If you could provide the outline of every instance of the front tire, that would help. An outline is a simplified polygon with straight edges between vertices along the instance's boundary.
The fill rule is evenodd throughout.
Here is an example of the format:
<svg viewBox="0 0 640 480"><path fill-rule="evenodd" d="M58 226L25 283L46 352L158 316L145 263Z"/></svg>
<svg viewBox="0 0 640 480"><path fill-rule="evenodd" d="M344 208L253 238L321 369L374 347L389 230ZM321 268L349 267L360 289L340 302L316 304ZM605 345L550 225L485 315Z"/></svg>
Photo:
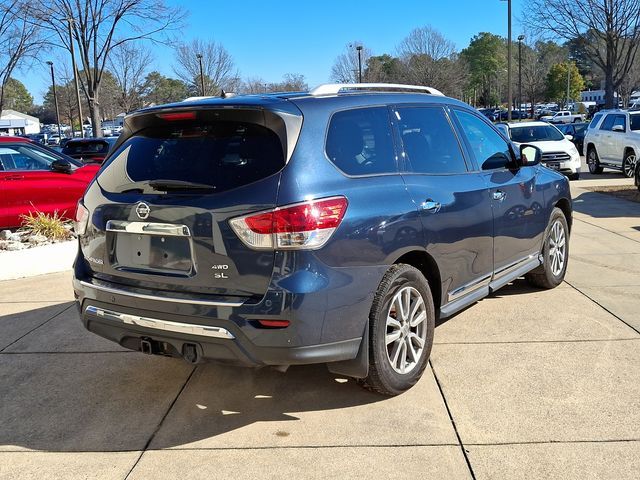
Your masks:
<svg viewBox="0 0 640 480"><path fill-rule="evenodd" d="M628 178L633 178L635 173L637 158L634 151L630 150L625 155L623 161L623 166L622 170L625 177Z"/></svg>
<svg viewBox="0 0 640 480"><path fill-rule="evenodd" d="M545 234L545 238L542 251L543 259L543 264L525 275L525 279L533 286L546 289L551 289L556 287L561 284L565 276L568 262L569 250L569 232L567 220L562 210L556 207L552 212L551 218Z"/></svg>
<svg viewBox="0 0 640 480"><path fill-rule="evenodd" d="M404 264L398 264L391 267L384 276L375 295L369 319L370 336L369 363L369 373L367 378L360 382L364 387L384 395L394 396L402 393L412 387L420 379L427 364L432 347L435 324L435 310L432 295L427 280L421 272L412 266Z"/></svg>
<svg viewBox="0 0 640 480"><path fill-rule="evenodd" d="M599 158L597 153L594 147L589 147L587 154L587 163L589 170L591 174L601 174L603 171L603 167L600 166Z"/></svg>

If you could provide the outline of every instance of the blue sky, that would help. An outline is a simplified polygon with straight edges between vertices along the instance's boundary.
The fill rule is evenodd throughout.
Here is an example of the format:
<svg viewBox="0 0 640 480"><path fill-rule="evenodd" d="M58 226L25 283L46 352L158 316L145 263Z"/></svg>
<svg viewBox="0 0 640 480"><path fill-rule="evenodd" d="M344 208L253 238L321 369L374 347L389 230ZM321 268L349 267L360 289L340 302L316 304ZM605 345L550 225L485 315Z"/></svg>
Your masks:
<svg viewBox="0 0 640 480"><path fill-rule="evenodd" d="M413 28L430 25L456 44L459 50L466 47L474 34L484 31L507 36L507 2L498 0L418 0L388 1L372 0L363 2L324 0L311 2L245 0L241 2L194 0L167 0L170 4L182 6L189 14L186 21L187 25L180 33L180 39L202 38L222 43L231 54L242 77L261 77L269 82L279 81L285 73L303 73L310 86L328 81L332 64L347 44L355 40L361 41L376 54L393 53L400 42ZM29 72L18 72L15 76L25 84L39 104L51 80L43 58L43 64L33 66ZM167 75L172 75L173 52L168 47L150 46L155 54L154 68ZM524 0L513 0L513 34L515 39L521 30L519 20ZM55 62L64 52L49 55Z"/></svg>

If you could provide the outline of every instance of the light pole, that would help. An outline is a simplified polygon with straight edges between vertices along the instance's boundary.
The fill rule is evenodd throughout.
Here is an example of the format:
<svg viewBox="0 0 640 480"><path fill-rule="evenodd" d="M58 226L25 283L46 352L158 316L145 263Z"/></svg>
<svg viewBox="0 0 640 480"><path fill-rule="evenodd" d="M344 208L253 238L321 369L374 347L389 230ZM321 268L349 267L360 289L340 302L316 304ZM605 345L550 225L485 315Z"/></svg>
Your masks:
<svg viewBox="0 0 640 480"><path fill-rule="evenodd" d="M196 56L199 62L200 77L201 93L202 96L205 96L204 79L202 61L202 54L197 53Z"/></svg>
<svg viewBox="0 0 640 480"><path fill-rule="evenodd" d="M59 112L57 97L54 72L53 66L53 62L47 60L46 64L50 66L51 75L53 92L55 109L56 111L56 120L59 138L59 142L62 138L61 129L60 123Z"/></svg>
<svg viewBox="0 0 640 480"><path fill-rule="evenodd" d="M66 21L68 22L69 44L70 51L71 53L72 65L74 76L75 90L77 102L78 110L78 116L80 124L80 133L82 138L84 138L83 119L80 96L79 91L79 86L77 69L76 65L74 49L73 41L71 24L74 22L74 18L67 18ZM72 130L73 133L73 127Z"/></svg>
<svg viewBox="0 0 640 480"><path fill-rule="evenodd" d="M511 0L501 0L503 1L507 1L508 5L508 36L507 53L508 69L507 73L508 93L507 92L508 100L508 121L511 121L512 113L512 95L511 72L511 48L512 40L511 42L512 34L512 5Z"/></svg>
<svg viewBox="0 0 640 480"><path fill-rule="evenodd" d="M571 68L571 64L570 59L567 63L567 75L568 73L567 82L567 92L566 109L569 110L570 92L570 83L571 71L570 66Z"/></svg>
<svg viewBox="0 0 640 480"><path fill-rule="evenodd" d="M522 109L522 58L521 60L522 53L522 41L526 38L522 34L517 37L518 41L518 66L519 70L518 75L519 73L518 87L519 91L518 92L518 105L519 117L522 118L522 113L521 115Z"/></svg>
<svg viewBox="0 0 640 480"><path fill-rule="evenodd" d="M362 83L362 73L361 56L361 52L363 48L360 44L356 48L358 56L358 75L359 83Z"/></svg>

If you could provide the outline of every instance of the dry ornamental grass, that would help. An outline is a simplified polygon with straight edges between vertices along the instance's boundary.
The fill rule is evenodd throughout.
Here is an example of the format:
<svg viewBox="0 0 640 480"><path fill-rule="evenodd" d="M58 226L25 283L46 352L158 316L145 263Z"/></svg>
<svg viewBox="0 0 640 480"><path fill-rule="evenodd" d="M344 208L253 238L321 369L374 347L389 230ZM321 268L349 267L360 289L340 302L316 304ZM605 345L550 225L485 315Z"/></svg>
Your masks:
<svg viewBox="0 0 640 480"><path fill-rule="evenodd" d="M31 212L27 215L22 215L22 225L20 230L31 235L43 235L49 240L58 241L70 239L72 234L68 227L69 221L64 219L55 211L52 215L41 212Z"/></svg>

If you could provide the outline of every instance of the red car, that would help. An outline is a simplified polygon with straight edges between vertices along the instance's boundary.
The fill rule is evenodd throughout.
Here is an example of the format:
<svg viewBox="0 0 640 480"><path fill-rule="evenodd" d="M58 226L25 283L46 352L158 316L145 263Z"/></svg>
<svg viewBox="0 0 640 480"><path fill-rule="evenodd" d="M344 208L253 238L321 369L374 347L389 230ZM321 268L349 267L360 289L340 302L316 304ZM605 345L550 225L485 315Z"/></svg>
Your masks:
<svg viewBox="0 0 640 480"><path fill-rule="evenodd" d="M56 211L64 218L73 219L75 215L76 204L99 169L99 165L86 165L22 137L0 137L0 229L18 227L22 224L21 216L33 212L52 214Z"/></svg>

